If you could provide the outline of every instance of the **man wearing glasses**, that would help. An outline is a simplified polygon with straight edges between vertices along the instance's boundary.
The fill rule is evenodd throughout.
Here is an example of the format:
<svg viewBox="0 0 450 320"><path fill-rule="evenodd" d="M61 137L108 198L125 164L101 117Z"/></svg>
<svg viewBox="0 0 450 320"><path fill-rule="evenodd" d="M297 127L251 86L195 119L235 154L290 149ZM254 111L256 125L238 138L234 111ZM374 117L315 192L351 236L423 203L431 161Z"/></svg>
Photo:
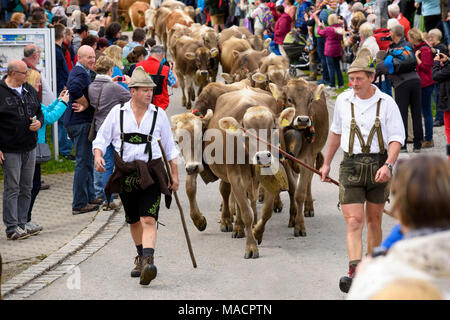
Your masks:
<svg viewBox="0 0 450 320"><path fill-rule="evenodd" d="M35 151L37 140L37 132L41 127L44 119L38 94L34 88L25 81L29 70L25 62L15 59L9 62L6 76L0 80L0 165L2 165L4 178L3 209L3 221L6 227L7 240L27 239L30 235L25 225L27 222L35 164Z"/></svg>

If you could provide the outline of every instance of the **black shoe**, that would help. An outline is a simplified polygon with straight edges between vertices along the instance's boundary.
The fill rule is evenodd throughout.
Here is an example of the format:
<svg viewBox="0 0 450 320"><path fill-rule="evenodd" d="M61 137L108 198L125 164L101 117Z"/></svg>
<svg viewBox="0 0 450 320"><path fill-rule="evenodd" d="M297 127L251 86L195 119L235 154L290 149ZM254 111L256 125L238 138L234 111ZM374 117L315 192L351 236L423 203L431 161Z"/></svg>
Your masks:
<svg viewBox="0 0 450 320"><path fill-rule="evenodd" d="M433 125L433 127L440 127L444 125L444 123L442 121L438 120L434 120Z"/></svg>
<svg viewBox="0 0 450 320"><path fill-rule="evenodd" d="M143 260L142 256L138 255L135 258L134 265L135 263L135 267L131 272L131 277L136 278L136 277L140 277L142 269L142 264Z"/></svg>
<svg viewBox="0 0 450 320"><path fill-rule="evenodd" d="M142 269L140 277L140 284L143 285L148 285L152 280L156 278L157 273L157 269L155 265L153 264L154 260L152 255L149 257L145 258L143 262Z"/></svg>
<svg viewBox="0 0 450 320"><path fill-rule="evenodd" d="M72 154L66 155L60 154L60 156L65 158L66 159L70 161L75 161L75 156L71 155Z"/></svg>
<svg viewBox="0 0 450 320"><path fill-rule="evenodd" d="M407 153L408 151L406 146L402 146L404 147L401 147L400 152L401 153Z"/></svg>
<svg viewBox="0 0 450 320"><path fill-rule="evenodd" d="M46 184L42 182L41 185L40 190L46 190L50 188L50 185L48 184Z"/></svg>
<svg viewBox="0 0 450 320"><path fill-rule="evenodd" d="M356 267L358 266L355 264L353 264L349 266L349 269L348 276L344 276L340 278L339 283L339 287L342 292L347 293L348 293L352 284L352 281L355 275Z"/></svg>

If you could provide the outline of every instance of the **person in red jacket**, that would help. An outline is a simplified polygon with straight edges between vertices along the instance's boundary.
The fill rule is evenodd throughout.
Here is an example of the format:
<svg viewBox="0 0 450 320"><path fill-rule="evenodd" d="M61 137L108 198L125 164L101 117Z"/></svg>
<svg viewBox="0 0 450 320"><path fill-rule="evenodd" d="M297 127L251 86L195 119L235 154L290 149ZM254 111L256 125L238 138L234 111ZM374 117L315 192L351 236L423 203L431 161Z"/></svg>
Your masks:
<svg viewBox="0 0 450 320"><path fill-rule="evenodd" d="M396 4L392 4L388 6L388 13L390 18L394 18L404 27L404 31L406 38L408 34L408 33L411 28L410 23L407 18L406 18L401 14L399 6Z"/></svg>
<svg viewBox="0 0 450 320"><path fill-rule="evenodd" d="M176 77L175 64L176 63L172 62L172 66L170 67L162 63L164 56L164 47L160 45L156 45L151 48L149 56L146 60L137 63L135 67L142 66L148 75L152 76L153 80L157 86L155 87L154 92L152 103L157 106L164 110L168 108L169 102L169 98L167 86L170 86L176 88L178 87L178 81ZM161 70L159 76L157 76L159 70Z"/></svg>
<svg viewBox="0 0 450 320"><path fill-rule="evenodd" d="M422 144L422 148L430 148L434 146L433 139L433 118L431 104L431 96L433 91L434 83L432 78L433 54L430 47L424 40L422 32L418 28L413 28L408 32L408 36L412 45L414 45L415 54L417 61L417 65L416 69L421 81L422 99L422 114L424 118L425 130L425 140Z"/></svg>
<svg viewBox="0 0 450 320"><path fill-rule="evenodd" d="M277 46L281 44L282 45L287 34L290 32L291 28L292 19L291 18L285 11L283 5L278 5L280 6L276 6L276 10L279 17L277 21L276 21L274 33L274 42Z"/></svg>

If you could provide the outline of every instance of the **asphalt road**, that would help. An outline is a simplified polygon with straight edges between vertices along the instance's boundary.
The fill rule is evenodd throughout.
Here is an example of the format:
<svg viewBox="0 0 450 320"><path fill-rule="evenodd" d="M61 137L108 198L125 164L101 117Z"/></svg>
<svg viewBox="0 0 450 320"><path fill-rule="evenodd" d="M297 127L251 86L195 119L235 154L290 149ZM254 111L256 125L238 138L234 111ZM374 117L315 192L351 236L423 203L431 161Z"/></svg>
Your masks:
<svg viewBox="0 0 450 320"><path fill-rule="evenodd" d="M159 226L155 262L158 269L158 277L147 287L139 286L139 279L129 277L136 251L127 226L123 228L113 240L86 261L80 264L80 288L68 285L72 279L66 275L32 296L29 299L165 299L225 299L230 300L251 299L342 299L346 296L338 289L338 279L348 271L348 260L346 248L346 227L341 211L337 209L338 189L335 185L320 182L318 175L313 178L312 189L315 208L315 218L305 218L307 237L294 238L293 228L287 228L289 200L287 192L281 194L284 207L281 213L275 213L267 224L263 241L259 248L260 258L244 260L245 239L233 239L230 233L221 233L219 207L221 199L217 182L206 185L202 181L198 182L198 203L208 222L206 230L200 233L189 218L189 206L184 185L186 174L182 166L180 170L180 189L178 193L182 204L198 267L194 270L190 259L178 211L174 200L170 210L162 206L159 219L165 226ZM181 89L175 89L168 112L168 116L186 111L181 105ZM339 151L334 159L330 176L338 179L338 166L343 154ZM383 231L386 236L396 222L390 217L384 214ZM329 110L331 118L333 110L332 106ZM262 205L258 203L259 215Z"/></svg>

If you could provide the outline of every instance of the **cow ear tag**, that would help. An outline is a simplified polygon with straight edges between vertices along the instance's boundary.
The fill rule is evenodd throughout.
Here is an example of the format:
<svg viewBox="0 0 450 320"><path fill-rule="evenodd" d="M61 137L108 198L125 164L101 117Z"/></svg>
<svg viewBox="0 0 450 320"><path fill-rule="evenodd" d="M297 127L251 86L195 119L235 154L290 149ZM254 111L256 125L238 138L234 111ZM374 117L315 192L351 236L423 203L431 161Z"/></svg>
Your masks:
<svg viewBox="0 0 450 320"><path fill-rule="evenodd" d="M237 129L236 128L234 125L230 125L228 129L229 130L232 132L236 132Z"/></svg>
<svg viewBox="0 0 450 320"><path fill-rule="evenodd" d="M285 118L284 118L281 123L282 127L286 127L290 125L290 122Z"/></svg>
<svg viewBox="0 0 450 320"><path fill-rule="evenodd" d="M320 94L318 93L315 94L315 98L316 102L318 100L320 100Z"/></svg>

